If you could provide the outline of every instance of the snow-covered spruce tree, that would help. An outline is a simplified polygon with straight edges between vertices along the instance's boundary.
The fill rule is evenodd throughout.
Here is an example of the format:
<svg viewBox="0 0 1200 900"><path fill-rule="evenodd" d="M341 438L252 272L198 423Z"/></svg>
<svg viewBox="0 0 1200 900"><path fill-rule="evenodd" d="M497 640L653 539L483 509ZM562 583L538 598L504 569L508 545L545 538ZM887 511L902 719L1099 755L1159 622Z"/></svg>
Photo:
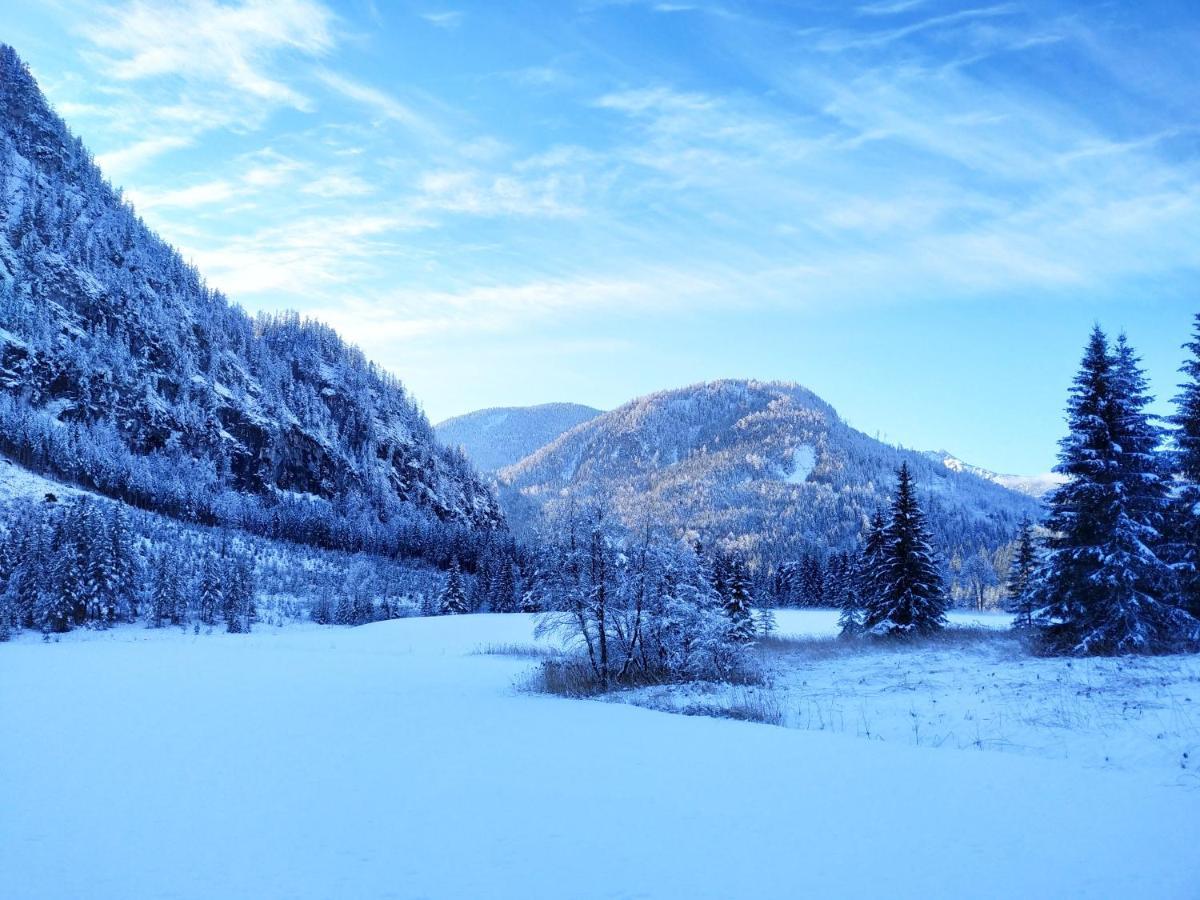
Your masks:
<svg viewBox="0 0 1200 900"><path fill-rule="evenodd" d="M254 595L255 591L253 563L247 555L239 554L236 558L232 559L226 569L223 587L223 596L222 613L228 633L248 633L251 629L255 616Z"/></svg>
<svg viewBox="0 0 1200 900"><path fill-rule="evenodd" d="M1177 603L1195 617L1200 618L1200 313L1194 319L1192 339L1183 346L1190 353L1180 370L1186 377L1175 399L1176 413L1172 418L1174 450L1173 466L1178 482L1168 513L1166 558L1176 573Z"/></svg>
<svg viewBox="0 0 1200 900"><path fill-rule="evenodd" d="M516 612L518 608L517 587L513 561L506 555L501 558L492 583L491 610L498 613L507 613Z"/></svg>
<svg viewBox="0 0 1200 900"><path fill-rule="evenodd" d="M885 529L875 591L866 604L863 626L866 632L877 635L905 636L930 634L944 627L948 600L925 520L916 498L912 475L904 463L899 470L897 491Z"/></svg>
<svg viewBox="0 0 1200 900"><path fill-rule="evenodd" d="M724 610L730 621L730 635L736 641L747 643L753 641L755 636L754 607L749 578L745 563L741 556L735 554L729 559L726 571L725 594L723 600Z"/></svg>
<svg viewBox="0 0 1200 900"><path fill-rule="evenodd" d="M438 603L440 614L445 615L451 615L464 614L468 612L468 605L467 598L463 583L459 561L456 557L452 562L444 587L439 597Z"/></svg>
<svg viewBox="0 0 1200 900"><path fill-rule="evenodd" d="M138 594L140 567L140 559L135 548L127 514L124 504L113 504L107 528L110 547L107 555L110 567L111 589L117 615L128 621L135 621L139 615Z"/></svg>
<svg viewBox="0 0 1200 900"><path fill-rule="evenodd" d="M202 565L199 587L199 623L210 626L215 625L218 612L224 608L224 585L222 575L222 567L225 562L224 550L219 558L212 554L207 555Z"/></svg>
<svg viewBox="0 0 1200 900"><path fill-rule="evenodd" d="M877 509L866 529L862 545L854 560L847 582L847 589L842 596L838 625L842 637L854 637L862 634L864 622L868 605L881 594L882 569L884 557L886 522L882 509Z"/></svg>
<svg viewBox="0 0 1200 900"><path fill-rule="evenodd" d="M169 550L163 549L154 556L147 572L147 576L152 582L151 606L149 614L149 624L156 629L174 621L179 603L178 575L173 557Z"/></svg>
<svg viewBox="0 0 1200 900"><path fill-rule="evenodd" d="M1092 332L1068 405L1068 435L1060 442L1060 463L1055 469L1069 478L1052 496L1048 527L1052 533L1037 587L1037 626L1046 652L1068 654L1100 654L1153 653L1170 651L1197 637L1197 621L1169 602L1174 573L1158 555L1167 491L1159 448L1163 432L1147 416L1146 382L1135 354L1123 338L1112 352L1099 325Z"/></svg>
<svg viewBox="0 0 1200 900"><path fill-rule="evenodd" d="M1020 630L1030 630L1033 626L1033 616L1035 605L1034 589L1039 562L1033 522L1025 517L1021 523L1016 549L1010 568L1006 585L1006 611L1014 615L1014 627Z"/></svg>

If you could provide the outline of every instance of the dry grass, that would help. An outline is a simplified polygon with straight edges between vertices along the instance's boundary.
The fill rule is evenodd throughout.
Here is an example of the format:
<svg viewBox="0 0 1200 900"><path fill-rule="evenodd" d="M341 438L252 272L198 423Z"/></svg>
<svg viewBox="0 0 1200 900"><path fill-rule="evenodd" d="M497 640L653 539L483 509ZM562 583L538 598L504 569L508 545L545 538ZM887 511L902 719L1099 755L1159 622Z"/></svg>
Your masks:
<svg viewBox="0 0 1200 900"><path fill-rule="evenodd" d="M481 644L472 651L472 655L504 656L537 659L553 659L561 656L561 652L551 647L530 643L511 643L489 643Z"/></svg>

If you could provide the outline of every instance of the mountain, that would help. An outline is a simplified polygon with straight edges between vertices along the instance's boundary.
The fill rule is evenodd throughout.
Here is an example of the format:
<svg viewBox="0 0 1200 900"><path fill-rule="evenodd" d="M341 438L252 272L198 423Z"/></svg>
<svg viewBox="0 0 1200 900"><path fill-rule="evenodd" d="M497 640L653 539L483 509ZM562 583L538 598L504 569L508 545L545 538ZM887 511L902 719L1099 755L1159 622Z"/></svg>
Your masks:
<svg viewBox="0 0 1200 900"><path fill-rule="evenodd" d="M601 411L587 406L569 403L551 403L535 406L485 409L445 420L434 427L437 435L446 446L461 447L466 455L482 472L494 472L517 462L571 429L600 415Z"/></svg>
<svg viewBox="0 0 1200 900"><path fill-rule="evenodd" d="M831 406L800 385L727 380L652 394L588 421L498 474L511 517L522 530L533 527L537 511L594 494L604 494L619 519L635 527L647 516L701 542L739 548L766 570L806 555L852 549L868 517L891 498L897 468L905 461L913 472L935 536L947 558L983 552L991 555L1012 539L1023 513L1036 514L1037 502L969 472L952 470L921 453L886 445L846 425Z"/></svg>
<svg viewBox="0 0 1200 900"><path fill-rule="evenodd" d="M993 482L1006 488L1040 500L1065 481L1063 476L1052 472L1039 475L1027 476L998 474L990 470L968 464L945 451L929 451L926 455L953 471L970 473L985 480Z"/></svg>
<svg viewBox="0 0 1200 900"><path fill-rule="evenodd" d="M204 523L224 523L308 543L385 552L423 552L439 540L502 527L503 519L493 493L458 451L439 446L431 425L397 379L370 363L329 328L292 314L250 316L210 286L174 249L149 230L104 178L84 146L49 107L29 71L11 48L0 45L0 448L18 462L145 508Z"/></svg>

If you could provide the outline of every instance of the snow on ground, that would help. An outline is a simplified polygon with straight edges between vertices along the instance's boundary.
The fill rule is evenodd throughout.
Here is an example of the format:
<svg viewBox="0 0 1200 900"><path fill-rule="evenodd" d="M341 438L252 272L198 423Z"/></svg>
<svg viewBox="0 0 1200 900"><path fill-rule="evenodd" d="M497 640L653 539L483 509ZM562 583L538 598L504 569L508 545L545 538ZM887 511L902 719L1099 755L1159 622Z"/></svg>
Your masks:
<svg viewBox="0 0 1200 900"><path fill-rule="evenodd" d="M892 645L849 643L830 639L837 632L834 613L822 610L777 612L781 635L760 648L772 680L766 687L672 686L625 692L618 699L657 709L757 718L797 729L837 733L889 744L1024 754L1066 760L1083 767L1145 772L1157 781L1200 790L1200 656L1105 659L1044 659L1029 656L1014 637L1003 632L1009 617L958 612L951 615L952 625L993 627L995 635L951 631L946 639L917 651Z"/></svg>
<svg viewBox="0 0 1200 900"><path fill-rule="evenodd" d="M802 484L806 482L815 467L816 457L815 448L810 445L801 445L793 451L791 471L787 474L786 481L793 484Z"/></svg>
<svg viewBox="0 0 1200 900"><path fill-rule="evenodd" d="M397 620L359 628L261 629L250 637L136 629L74 634L46 645L30 636L0 648L0 857L4 896L18 898L297 898L972 897L1196 897L1200 876L1193 826L1200 818L1200 791L1167 784L1151 772L1095 770L1067 761L1000 753L956 752L719 719L670 715L622 704L556 699L517 691L532 660L472 653L480 644L529 644L532 622L522 615Z"/></svg>
<svg viewBox="0 0 1200 900"><path fill-rule="evenodd" d="M778 637L836 637L839 633L838 620L839 612L835 609L779 609L775 611ZM955 610L948 613L949 625L959 627L977 627L1004 629L1011 627L1012 615L1000 612L980 612Z"/></svg>
<svg viewBox="0 0 1200 900"><path fill-rule="evenodd" d="M59 499L84 493L77 489L66 486L62 483L45 478L17 465L6 458L0 456L0 502L21 498L44 500L49 493Z"/></svg>

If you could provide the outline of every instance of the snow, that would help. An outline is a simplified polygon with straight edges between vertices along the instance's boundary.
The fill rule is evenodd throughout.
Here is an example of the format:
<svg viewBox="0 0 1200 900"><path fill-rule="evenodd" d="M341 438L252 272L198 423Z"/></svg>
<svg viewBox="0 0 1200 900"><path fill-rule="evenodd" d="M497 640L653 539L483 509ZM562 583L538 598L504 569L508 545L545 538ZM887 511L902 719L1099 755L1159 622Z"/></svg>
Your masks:
<svg viewBox="0 0 1200 900"><path fill-rule="evenodd" d="M43 500L47 494L53 494L59 499L85 493L67 486L60 482L45 478L19 466L6 458L0 456L0 503L20 498Z"/></svg>
<svg viewBox="0 0 1200 900"><path fill-rule="evenodd" d="M841 632L838 623L839 610L834 609L779 609L775 611L779 637L835 637ZM954 610L947 615L951 626L1008 629L1012 623L1012 615L1001 612L981 612Z"/></svg>
<svg viewBox="0 0 1200 900"><path fill-rule="evenodd" d="M792 463L792 468L786 479L788 483L797 484L805 483L815 467L816 457L815 448L810 445L802 445L793 450Z"/></svg>
<svg viewBox="0 0 1200 900"><path fill-rule="evenodd" d="M825 611L779 611L780 639L762 648L773 675L770 686L745 688L703 686L667 687L628 692L620 699L657 709L724 714L749 707L770 713L772 720L789 728L837 733L889 744L1028 755L1069 761L1081 767L1143 772L1158 783L1200 789L1200 660L1197 656L1064 659L1030 657L1004 630L1007 617L953 613L950 623L994 629L995 637L953 633L940 645L921 649L826 640L837 632Z"/></svg>
<svg viewBox="0 0 1200 900"><path fill-rule="evenodd" d="M1145 771L1101 771L1058 760L1001 753L964 752L725 720L671 715L617 703L561 700L518 691L532 660L473 653L482 643L532 643L530 617L485 615L399 620L353 629L298 627L239 636L125 628L109 632L74 632L47 646L29 634L0 649L0 864L7 896L27 898L610 897L965 897L983 893L1036 898L1111 896L1194 897L1200 876L1192 826L1200 817L1200 792L1169 785ZM804 624L789 611L784 628Z"/></svg>

